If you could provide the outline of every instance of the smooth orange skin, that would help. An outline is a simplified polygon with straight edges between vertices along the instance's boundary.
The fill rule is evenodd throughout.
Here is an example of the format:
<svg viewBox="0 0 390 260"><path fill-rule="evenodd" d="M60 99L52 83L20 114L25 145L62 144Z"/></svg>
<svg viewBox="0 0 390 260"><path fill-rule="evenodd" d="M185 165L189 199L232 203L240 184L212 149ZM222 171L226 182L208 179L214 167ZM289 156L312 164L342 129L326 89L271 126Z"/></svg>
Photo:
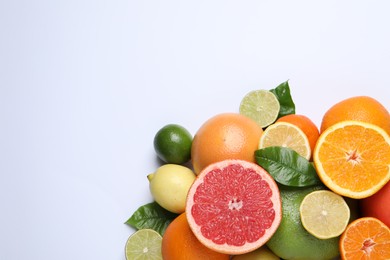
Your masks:
<svg viewBox="0 0 390 260"><path fill-rule="evenodd" d="M365 122L373 124L378 126L382 128L390 135L390 115L387 109L379 102L373 98L366 96L356 96L341 101L332 106L324 115L321 123L320 132L322 133L323 131L336 123L347 120L353 120Z"/></svg>
<svg viewBox="0 0 390 260"><path fill-rule="evenodd" d="M199 174L204 168L212 163L228 159L239 159L251 162L255 162L255 158L254 153L258 148L259 141L263 131L261 127L257 125L255 121L245 116L235 113L223 113L215 116L206 121L199 129L195 135L192 144L191 157L195 174Z"/></svg>
<svg viewBox="0 0 390 260"><path fill-rule="evenodd" d="M195 236L192 232L187 221L186 214L182 213L172 221L166 230L163 236L162 243L162 255L164 260L204 260L208 259L219 260L229 260L230 256L225 254L218 253L204 246Z"/></svg>
<svg viewBox="0 0 390 260"><path fill-rule="evenodd" d="M312 151L313 151L316 143L319 136L319 130L312 120L307 117L303 115L294 114L290 114L282 117L277 120L276 122L285 122L290 123L296 126L302 130L308 138L311 150Z"/></svg>
<svg viewBox="0 0 390 260"><path fill-rule="evenodd" d="M359 200L359 204L362 216L367 217L374 217L380 220L384 223L390 228L390 182L389 182L377 192L373 195L365 199Z"/></svg>

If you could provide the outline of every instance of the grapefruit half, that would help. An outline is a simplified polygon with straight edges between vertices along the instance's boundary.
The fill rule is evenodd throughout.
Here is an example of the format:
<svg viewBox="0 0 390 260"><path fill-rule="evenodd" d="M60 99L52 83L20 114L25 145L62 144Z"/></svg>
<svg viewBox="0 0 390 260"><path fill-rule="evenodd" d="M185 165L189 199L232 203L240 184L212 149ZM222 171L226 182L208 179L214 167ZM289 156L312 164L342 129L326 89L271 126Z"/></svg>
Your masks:
<svg viewBox="0 0 390 260"><path fill-rule="evenodd" d="M218 252L234 255L246 253L254 250L265 244L275 232L281 221L281 199L279 190L277 185L269 173L257 164L241 160L224 160L210 165L201 171L188 193L186 208L187 219L191 229L200 242L209 248Z"/></svg>

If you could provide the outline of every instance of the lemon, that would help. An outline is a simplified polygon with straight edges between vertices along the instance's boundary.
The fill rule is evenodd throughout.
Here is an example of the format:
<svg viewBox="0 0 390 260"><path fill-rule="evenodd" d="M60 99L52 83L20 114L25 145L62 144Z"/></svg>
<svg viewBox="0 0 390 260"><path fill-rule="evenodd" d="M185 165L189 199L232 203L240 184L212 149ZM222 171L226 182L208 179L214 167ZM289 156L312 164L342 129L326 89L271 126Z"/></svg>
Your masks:
<svg viewBox="0 0 390 260"><path fill-rule="evenodd" d="M157 232L151 229L140 229L131 235L128 239L125 246L125 255L127 260L132 260L136 259L145 260L162 260L161 246L162 244L162 236Z"/></svg>
<svg viewBox="0 0 390 260"><path fill-rule="evenodd" d="M291 123L283 122L277 122L266 128L260 139L259 146L259 150L266 147L277 146L286 147L291 149L295 151L303 157L309 160L311 156L311 149L309 141L307 137L303 131L299 128Z"/></svg>
<svg viewBox="0 0 390 260"><path fill-rule="evenodd" d="M190 160L191 156L192 135L190 134L188 130L181 126L176 124L168 124L160 129L155 135L153 143L155 151L158 157L166 163L181 164L188 162Z"/></svg>
<svg viewBox="0 0 390 260"><path fill-rule="evenodd" d="M343 197L331 191L325 190L314 191L305 196L300 206L300 214L303 227L314 236L321 239L326 239L339 236L343 233L349 223L350 215L350 209Z"/></svg>
<svg viewBox="0 0 390 260"><path fill-rule="evenodd" d="M255 90L246 94L242 100L239 109L239 113L248 117L255 121L260 127L264 128L271 124L275 122L278 116L280 109L280 104L276 96L271 91L265 90Z"/></svg>
<svg viewBox="0 0 390 260"><path fill-rule="evenodd" d="M162 207L171 212L179 214L184 212L186 203L186 198L189 190L196 177L195 173L190 169L184 166L175 164L165 164L157 169L155 173L149 174L147 177L149 181L149 187L152 195L156 202Z"/></svg>

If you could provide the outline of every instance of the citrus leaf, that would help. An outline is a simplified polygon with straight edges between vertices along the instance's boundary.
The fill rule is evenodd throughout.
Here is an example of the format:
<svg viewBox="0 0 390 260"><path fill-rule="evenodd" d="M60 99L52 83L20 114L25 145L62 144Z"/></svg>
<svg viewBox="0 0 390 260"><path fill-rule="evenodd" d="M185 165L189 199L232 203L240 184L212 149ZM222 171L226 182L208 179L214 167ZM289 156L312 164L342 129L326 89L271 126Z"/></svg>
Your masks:
<svg viewBox="0 0 390 260"><path fill-rule="evenodd" d="M287 186L302 187L309 186L322 183L319 178L313 165L306 159L293 150L289 148L275 146L273 147L267 147L256 151L255 154L256 162L272 175L272 177L279 183Z"/></svg>
<svg viewBox="0 0 390 260"><path fill-rule="evenodd" d="M279 118L283 116L291 114L295 114L295 105L292 99L289 86L288 81L282 83L274 89L269 90L276 96L279 101L280 105L280 110L278 115L278 119Z"/></svg>
<svg viewBox="0 0 390 260"><path fill-rule="evenodd" d="M144 205L138 208L133 214L125 223L137 229L145 229L147 228L152 229L163 235L167 227L173 219L177 217L178 215L168 211L163 208L158 204L156 202L152 202Z"/></svg>

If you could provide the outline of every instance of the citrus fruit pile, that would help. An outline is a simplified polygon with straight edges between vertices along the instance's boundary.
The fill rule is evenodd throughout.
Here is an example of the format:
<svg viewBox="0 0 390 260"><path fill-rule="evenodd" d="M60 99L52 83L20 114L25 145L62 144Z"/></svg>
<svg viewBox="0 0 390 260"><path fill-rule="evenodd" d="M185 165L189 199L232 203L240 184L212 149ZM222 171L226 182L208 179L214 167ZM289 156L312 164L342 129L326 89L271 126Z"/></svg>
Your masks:
<svg viewBox="0 0 390 260"><path fill-rule="evenodd" d="M316 126L307 116L295 113L295 107L288 82L284 82L273 89L254 90L244 95L236 113L217 113L202 124L192 135L185 127L175 124L169 124L156 131L153 144L161 165L154 173L147 175L151 194L155 200L139 207L125 223L137 230L129 238L125 246L126 259L174 259L325 259L390 259L390 113L380 102L369 96L354 96L336 103L324 113L320 127Z"/></svg>

